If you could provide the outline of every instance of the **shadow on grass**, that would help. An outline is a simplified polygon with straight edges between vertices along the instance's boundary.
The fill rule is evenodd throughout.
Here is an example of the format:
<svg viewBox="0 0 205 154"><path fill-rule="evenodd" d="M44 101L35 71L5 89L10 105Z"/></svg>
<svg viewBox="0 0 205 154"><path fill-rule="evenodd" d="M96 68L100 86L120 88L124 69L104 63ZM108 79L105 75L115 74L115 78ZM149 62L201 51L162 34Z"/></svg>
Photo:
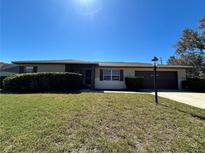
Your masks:
<svg viewBox="0 0 205 154"><path fill-rule="evenodd" d="M174 106L170 105L171 106L164 104L160 103L157 105L165 106L163 107L171 108L180 112L191 115L192 117L197 118L201 120L205 121L205 113L204 115L205 111L205 110L193 107L193 109L186 109L188 108L181 106L183 105L178 106Z"/></svg>
<svg viewBox="0 0 205 154"><path fill-rule="evenodd" d="M66 90L62 91L61 89L61 91L55 90L57 91L51 90L53 91L20 91L16 92L12 91L0 90L0 94L79 94L83 91L79 90L68 90L70 91Z"/></svg>
<svg viewBox="0 0 205 154"><path fill-rule="evenodd" d="M58 90L42 91L9 91L1 89L0 90L0 94L39 94L39 93L43 94L41 93L46 94L79 94L83 92L88 93L105 93L105 91L103 90L95 90L89 89L73 90Z"/></svg>

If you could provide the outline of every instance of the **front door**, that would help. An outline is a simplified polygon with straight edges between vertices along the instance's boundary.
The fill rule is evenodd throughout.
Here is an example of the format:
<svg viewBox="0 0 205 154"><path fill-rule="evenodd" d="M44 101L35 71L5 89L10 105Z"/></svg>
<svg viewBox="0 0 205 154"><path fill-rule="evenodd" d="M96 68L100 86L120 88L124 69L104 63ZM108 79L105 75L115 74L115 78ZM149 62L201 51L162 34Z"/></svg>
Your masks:
<svg viewBox="0 0 205 154"><path fill-rule="evenodd" d="M92 70L85 70L85 84L90 86L92 81L91 82L92 78Z"/></svg>

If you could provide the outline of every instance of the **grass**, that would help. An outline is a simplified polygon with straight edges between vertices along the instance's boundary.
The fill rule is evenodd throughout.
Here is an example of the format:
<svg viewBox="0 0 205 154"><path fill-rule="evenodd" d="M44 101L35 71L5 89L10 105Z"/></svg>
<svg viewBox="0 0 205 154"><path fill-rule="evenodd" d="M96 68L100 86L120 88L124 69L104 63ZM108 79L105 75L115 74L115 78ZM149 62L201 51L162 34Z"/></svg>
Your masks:
<svg viewBox="0 0 205 154"><path fill-rule="evenodd" d="M154 104L154 96L150 95L128 94L114 94L92 93L81 93L79 94L0 94L0 152L205 152L205 110L199 109L163 98L159 98L160 104Z"/></svg>

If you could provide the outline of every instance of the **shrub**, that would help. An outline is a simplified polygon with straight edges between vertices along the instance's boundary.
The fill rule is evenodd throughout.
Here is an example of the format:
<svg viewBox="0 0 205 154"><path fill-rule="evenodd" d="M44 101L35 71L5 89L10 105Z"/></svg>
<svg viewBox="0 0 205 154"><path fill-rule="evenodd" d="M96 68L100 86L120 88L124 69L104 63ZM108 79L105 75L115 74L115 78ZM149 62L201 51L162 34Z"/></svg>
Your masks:
<svg viewBox="0 0 205 154"><path fill-rule="evenodd" d="M142 77L134 77L132 78L129 77L125 78L125 80L126 86L128 90L137 90L143 88L144 84L144 78Z"/></svg>
<svg viewBox="0 0 205 154"><path fill-rule="evenodd" d="M13 76L5 78L3 81L3 85L5 90L20 92L35 92L46 91L65 90L76 90L81 89L82 85L82 75L77 73L30 73L26 74L17 74Z"/></svg>
<svg viewBox="0 0 205 154"><path fill-rule="evenodd" d="M3 89L3 80L8 76L0 76L0 89Z"/></svg>
<svg viewBox="0 0 205 154"><path fill-rule="evenodd" d="M186 81L182 81L182 88L184 89L188 89L194 91L201 91L205 92L205 79L191 78L187 79Z"/></svg>
<svg viewBox="0 0 205 154"><path fill-rule="evenodd" d="M181 85L182 89L189 89L188 84L189 83L185 80L181 82Z"/></svg>

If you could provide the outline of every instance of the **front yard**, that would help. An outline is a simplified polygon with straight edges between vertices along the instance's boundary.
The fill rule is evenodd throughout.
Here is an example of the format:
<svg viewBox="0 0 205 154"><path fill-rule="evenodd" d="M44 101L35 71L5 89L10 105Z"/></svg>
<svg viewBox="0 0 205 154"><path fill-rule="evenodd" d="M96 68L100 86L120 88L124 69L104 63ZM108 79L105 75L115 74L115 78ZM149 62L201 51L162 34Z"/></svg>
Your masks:
<svg viewBox="0 0 205 154"><path fill-rule="evenodd" d="M150 95L128 94L114 94L92 93L80 93L78 94L0 94L0 152L205 152L205 110L199 109L166 99L160 98L160 105L154 104L154 96Z"/></svg>

